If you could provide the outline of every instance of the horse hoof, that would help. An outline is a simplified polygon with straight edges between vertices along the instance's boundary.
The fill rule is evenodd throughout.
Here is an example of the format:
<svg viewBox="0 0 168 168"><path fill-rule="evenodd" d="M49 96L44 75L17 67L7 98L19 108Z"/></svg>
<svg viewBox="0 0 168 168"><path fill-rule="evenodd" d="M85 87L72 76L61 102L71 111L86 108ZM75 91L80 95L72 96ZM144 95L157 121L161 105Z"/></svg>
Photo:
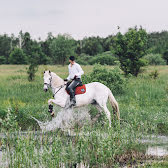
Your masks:
<svg viewBox="0 0 168 168"><path fill-rule="evenodd" d="M53 113L52 111L51 116L54 117L54 112Z"/></svg>

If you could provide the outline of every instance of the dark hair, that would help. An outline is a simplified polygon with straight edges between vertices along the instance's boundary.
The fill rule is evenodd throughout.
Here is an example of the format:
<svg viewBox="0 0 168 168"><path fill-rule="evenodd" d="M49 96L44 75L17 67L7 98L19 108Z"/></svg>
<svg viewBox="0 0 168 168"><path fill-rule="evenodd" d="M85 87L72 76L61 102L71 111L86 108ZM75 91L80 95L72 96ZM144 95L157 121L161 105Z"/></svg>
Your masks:
<svg viewBox="0 0 168 168"><path fill-rule="evenodd" d="M69 60L74 61L75 59L75 57L73 56L71 56L70 55Z"/></svg>

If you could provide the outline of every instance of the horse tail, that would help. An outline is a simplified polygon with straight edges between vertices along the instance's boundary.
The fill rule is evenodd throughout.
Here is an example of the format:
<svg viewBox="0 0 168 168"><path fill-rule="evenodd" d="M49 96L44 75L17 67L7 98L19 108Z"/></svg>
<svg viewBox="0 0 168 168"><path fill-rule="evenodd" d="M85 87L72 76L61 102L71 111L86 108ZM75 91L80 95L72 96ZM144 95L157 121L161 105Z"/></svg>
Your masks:
<svg viewBox="0 0 168 168"><path fill-rule="evenodd" d="M108 94L110 102L114 110L115 110L114 115L116 111L117 114L118 121L119 119L120 121L120 116L119 107L117 102L112 93L110 89L109 90L109 96Z"/></svg>

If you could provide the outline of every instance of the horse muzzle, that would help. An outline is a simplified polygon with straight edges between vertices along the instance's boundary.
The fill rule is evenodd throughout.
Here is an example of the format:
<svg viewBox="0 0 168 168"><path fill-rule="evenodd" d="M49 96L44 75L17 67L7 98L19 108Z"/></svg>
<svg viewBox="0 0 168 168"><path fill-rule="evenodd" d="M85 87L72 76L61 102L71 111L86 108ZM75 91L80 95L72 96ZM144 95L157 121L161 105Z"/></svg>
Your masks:
<svg viewBox="0 0 168 168"><path fill-rule="evenodd" d="M46 93L48 91L48 87L45 85L44 85L43 89Z"/></svg>
<svg viewBox="0 0 168 168"><path fill-rule="evenodd" d="M46 92L49 90L46 88L42 89Z"/></svg>

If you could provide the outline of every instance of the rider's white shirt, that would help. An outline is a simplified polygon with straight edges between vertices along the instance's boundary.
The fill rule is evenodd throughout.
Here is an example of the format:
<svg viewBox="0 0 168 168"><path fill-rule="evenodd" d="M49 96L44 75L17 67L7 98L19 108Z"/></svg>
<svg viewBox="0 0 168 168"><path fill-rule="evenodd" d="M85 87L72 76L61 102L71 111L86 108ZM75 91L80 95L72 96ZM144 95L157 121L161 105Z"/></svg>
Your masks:
<svg viewBox="0 0 168 168"><path fill-rule="evenodd" d="M74 77L76 74L77 78L81 78L81 75L85 74L84 73L84 72L79 64L75 62L72 66L70 63L68 67L69 71L69 76L66 78L69 80L74 79Z"/></svg>

